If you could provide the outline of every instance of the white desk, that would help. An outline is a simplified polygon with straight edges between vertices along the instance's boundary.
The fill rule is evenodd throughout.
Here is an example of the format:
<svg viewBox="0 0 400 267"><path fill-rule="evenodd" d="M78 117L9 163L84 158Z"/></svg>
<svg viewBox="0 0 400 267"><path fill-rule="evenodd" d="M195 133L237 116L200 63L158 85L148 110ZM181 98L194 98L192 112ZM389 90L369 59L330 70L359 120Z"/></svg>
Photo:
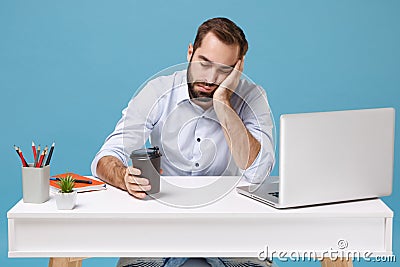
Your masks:
<svg viewBox="0 0 400 267"><path fill-rule="evenodd" d="M278 210L240 195L234 189L221 199L210 204L195 208L181 208L165 205L153 199L147 200L137 200L121 190L108 186L108 190L78 194L78 204L73 211L57 211L54 196L44 204L27 204L20 201L7 213L9 237L9 257L191 257L213 257L218 256L241 257L256 257L267 245L270 252L314 251L320 256L329 249L338 250L338 240L347 242L347 250L369 251L375 255L392 255L392 224L393 212L379 199L292 209ZM168 181L185 186L203 185L214 181L216 177L165 177ZM160 200L173 201L175 195L183 201L193 199L194 194L177 193L163 180Z"/></svg>

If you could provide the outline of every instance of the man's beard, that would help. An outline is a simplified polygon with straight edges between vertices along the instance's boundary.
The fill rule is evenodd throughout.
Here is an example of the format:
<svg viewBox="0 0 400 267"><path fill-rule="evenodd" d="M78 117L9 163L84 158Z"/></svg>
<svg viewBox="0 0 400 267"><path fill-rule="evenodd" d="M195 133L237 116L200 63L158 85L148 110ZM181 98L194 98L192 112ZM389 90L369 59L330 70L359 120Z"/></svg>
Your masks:
<svg viewBox="0 0 400 267"><path fill-rule="evenodd" d="M195 90L194 86L197 85L202 84L206 85L206 83L202 82L195 82L193 83L188 83L188 87L189 95L191 99L195 99L202 102L207 102L212 101L215 90L209 93L199 91Z"/></svg>
<svg viewBox="0 0 400 267"><path fill-rule="evenodd" d="M218 84L212 83L207 83L203 81L198 81L194 80L191 70L192 59L191 58L187 71L187 80L189 95L192 100L195 99L202 102L207 102L212 101L215 90L214 90L210 92L204 92L196 90L195 91L195 86L197 85L210 86L215 86Z"/></svg>

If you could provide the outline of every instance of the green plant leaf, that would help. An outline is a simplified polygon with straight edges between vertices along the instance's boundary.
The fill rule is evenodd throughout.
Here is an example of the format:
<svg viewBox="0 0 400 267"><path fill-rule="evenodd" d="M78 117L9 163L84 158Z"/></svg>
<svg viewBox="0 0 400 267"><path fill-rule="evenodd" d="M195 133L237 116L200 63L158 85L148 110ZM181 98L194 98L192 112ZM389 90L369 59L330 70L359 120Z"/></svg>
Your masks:
<svg viewBox="0 0 400 267"><path fill-rule="evenodd" d="M71 175L66 175L66 176L62 178L58 178L60 179L57 183L60 187L60 191L63 193L69 193L73 192L73 189L75 185L75 181L72 177Z"/></svg>

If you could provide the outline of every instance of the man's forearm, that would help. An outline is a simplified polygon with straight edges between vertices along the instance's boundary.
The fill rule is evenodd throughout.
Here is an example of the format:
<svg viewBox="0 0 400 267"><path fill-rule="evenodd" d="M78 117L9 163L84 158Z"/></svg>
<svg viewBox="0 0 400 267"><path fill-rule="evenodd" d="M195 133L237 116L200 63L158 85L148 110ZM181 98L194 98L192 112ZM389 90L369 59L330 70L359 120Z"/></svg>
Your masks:
<svg viewBox="0 0 400 267"><path fill-rule="evenodd" d="M126 190L126 186L124 180L125 173L126 171L126 167L120 160L113 156L104 156L98 161L97 168L97 175L104 181L112 185L121 189Z"/></svg>
<svg viewBox="0 0 400 267"><path fill-rule="evenodd" d="M224 132L225 138L229 146L231 152L235 161L239 168L243 169L247 169L253 163L257 156L261 148L261 146L257 139L249 132L238 115L231 106L229 100L220 100L214 99L213 103L214 109L220 122Z"/></svg>

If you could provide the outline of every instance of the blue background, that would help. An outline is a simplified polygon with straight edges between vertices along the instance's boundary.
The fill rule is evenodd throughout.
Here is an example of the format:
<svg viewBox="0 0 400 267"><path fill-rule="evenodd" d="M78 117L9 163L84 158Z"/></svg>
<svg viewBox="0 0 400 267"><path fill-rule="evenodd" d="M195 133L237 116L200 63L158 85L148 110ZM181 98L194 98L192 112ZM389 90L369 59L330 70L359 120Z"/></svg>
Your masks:
<svg viewBox="0 0 400 267"><path fill-rule="evenodd" d="M122 110L136 90L145 80L164 68L186 61L187 45L194 40L197 27L206 19L216 16L228 16L244 29L250 45L245 64L245 73L254 81L266 88L275 117L289 113L393 106L400 112L400 1L377 0L352 1L348 0L326 1L246 1L195 1L22 1L0 0L0 92L1 136L0 140L2 180L0 228L0 266L47 266L47 259L8 259L7 224L6 213L21 197L20 163L12 146L19 145L27 155L31 155L30 145L32 140L39 144L57 144L52 163L52 174L69 171L90 175L90 162L106 136L113 128ZM400 132L397 126L393 195L383 199L395 212L399 212L399 166L398 157ZM84 266L114 266L116 258L84 260ZM399 234L400 220L395 216L393 245L395 254L400 255ZM300 263L286 262L281 266L319 266L319 263ZM378 266L395 266L395 263L385 263ZM61 239L64 233L60 232L54 239Z"/></svg>

